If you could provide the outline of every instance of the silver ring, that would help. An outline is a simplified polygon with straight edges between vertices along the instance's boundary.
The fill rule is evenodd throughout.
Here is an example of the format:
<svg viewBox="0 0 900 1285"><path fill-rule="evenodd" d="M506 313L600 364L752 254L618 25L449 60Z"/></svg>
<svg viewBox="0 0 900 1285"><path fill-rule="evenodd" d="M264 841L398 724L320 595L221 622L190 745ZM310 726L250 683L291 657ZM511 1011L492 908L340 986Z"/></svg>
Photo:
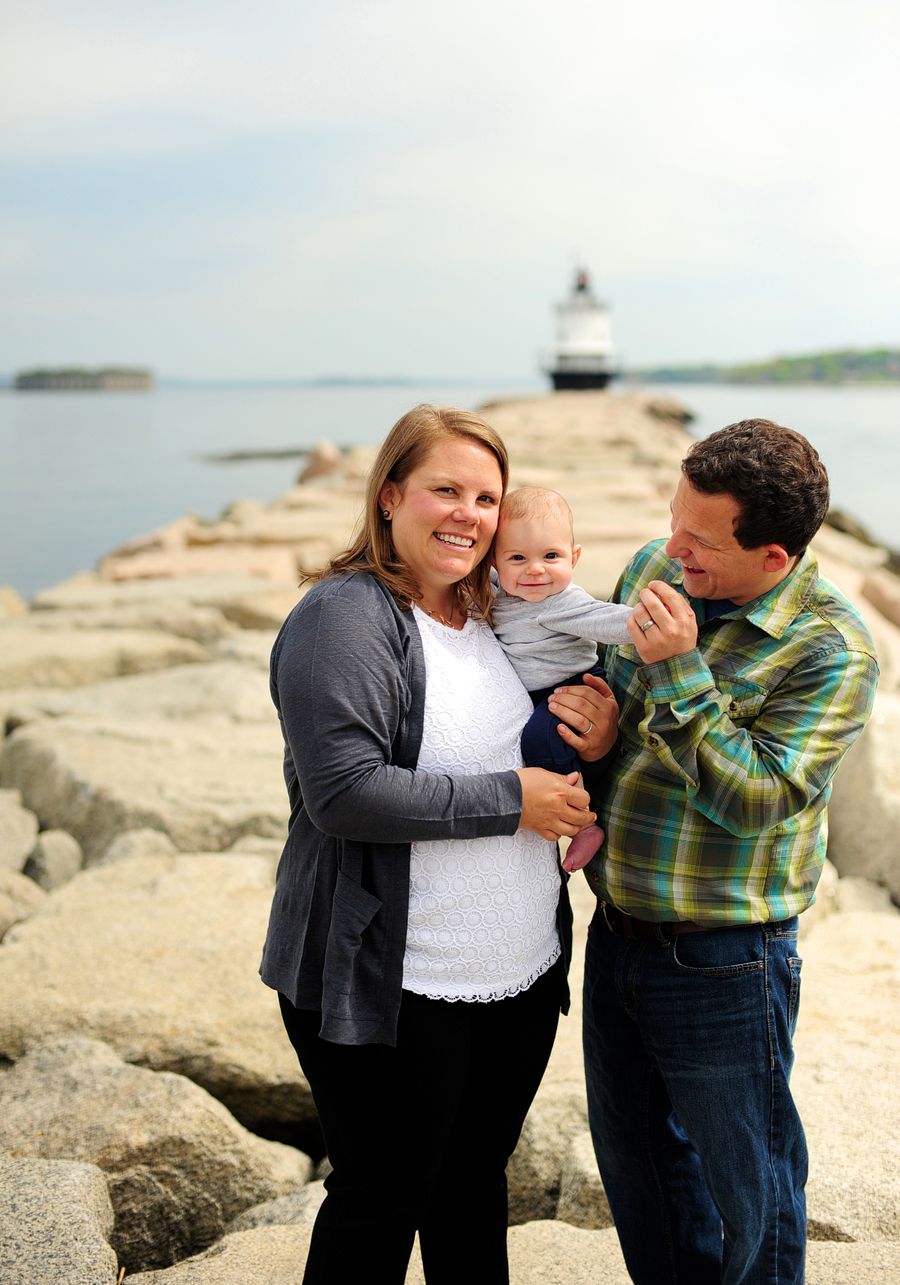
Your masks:
<svg viewBox="0 0 900 1285"><path fill-rule="evenodd" d="M589 727L583 735L588 736L593 729L593 722L589 720Z"/></svg>
<svg viewBox="0 0 900 1285"><path fill-rule="evenodd" d="M639 627L645 634L648 629L656 624L655 620L651 619L644 624L639 626Z"/></svg>

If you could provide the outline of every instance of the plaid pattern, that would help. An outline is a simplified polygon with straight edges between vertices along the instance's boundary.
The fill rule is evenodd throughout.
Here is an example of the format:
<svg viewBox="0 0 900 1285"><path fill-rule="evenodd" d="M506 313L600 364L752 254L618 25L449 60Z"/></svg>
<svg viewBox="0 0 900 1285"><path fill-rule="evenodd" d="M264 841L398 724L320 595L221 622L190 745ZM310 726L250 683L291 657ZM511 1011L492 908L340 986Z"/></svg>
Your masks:
<svg viewBox="0 0 900 1285"><path fill-rule="evenodd" d="M593 803L608 839L585 871L594 892L633 916L656 921L692 920L706 925L777 921L801 912L813 901L827 846L826 810L834 771L870 715L878 672L875 647L862 618L836 588L820 576L815 558L808 551L788 578L769 593L706 623L703 600L690 600L700 625L697 650L645 667L632 643L607 648L608 679L620 703L621 748ZM665 541L655 541L635 555L620 580L612 601L636 605L640 588L659 578L683 591L680 564L664 555Z"/></svg>

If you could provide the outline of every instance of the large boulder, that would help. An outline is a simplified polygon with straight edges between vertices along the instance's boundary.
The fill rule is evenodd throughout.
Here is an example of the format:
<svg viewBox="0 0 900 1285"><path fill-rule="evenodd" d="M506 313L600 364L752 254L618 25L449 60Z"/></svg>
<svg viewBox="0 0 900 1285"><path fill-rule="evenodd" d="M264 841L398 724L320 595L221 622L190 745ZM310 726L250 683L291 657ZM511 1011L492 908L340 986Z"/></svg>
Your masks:
<svg viewBox="0 0 900 1285"><path fill-rule="evenodd" d="M900 897L900 697L888 694L878 694L873 715L857 741L848 752L836 776L829 811L829 857L842 875L854 874L888 886L895 897Z"/></svg>
<svg viewBox="0 0 900 1285"><path fill-rule="evenodd" d="M110 582L95 574L81 574L35 595L32 604L33 610L101 610L147 604L167 603L175 596L196 606L213 606L227 614L229 604L239 601L244 603L258 595L268 596L277 590L296 592L296 578L292 575L285 581L276 585L270 579L247 573L234 571L211 574L193 574L171 579L135 579L119 582Z"/></svg>
<svg viewBox="0 0 900 1285"><path fill-rule="evenodd" d="M26 688L6 691L2 699L13 728L40 718L84 717L108 719L130 724L139 721L213 719L265 723L277 729L277 718L268 685L268 654L275 635L271 635L254 632L227 640L222 647L230 649L222 658L203 665L181 665L159 672L114 678L71 690Z"/></svg>
<svg viewBox="0 0 900 1285"><path fill-rule="evenodd" d="M555 1217L560 1194L563 1166L574 1142L587 1128L587 1110L581 1038L581 1000L584 952L589 921L596 907L596 899L583 875L578 874L569 879L569 891L574 917L574 945L569 977L571 1008L568 1016L561 1018L551 1057L540 1087L525 1122L518 1145L510 1160L507 1171L511 1224Z"/></svg>
<svg viewBox="0 0 900 1285"><path fill-rule="evenodd" d="M90 1039L46 1043L26 1055L0 1079L0 1146L21 1156L49 1159L73 1159L97 1165L106 1172L116 1221L110 1240L124 1266L134 1271L167 1266L211 1245L239 1210L303 1185L309 1174L310 1162L300 1151L258 1138L240 1126L220 1103L185 1077L149 1071L123 1062L108 1046Z"/></svg>
<svg viewBox="0 0 900 1285"><path fill-rule="evenodd" d="M115 1285L118 1275L116 1254L109 1243L114 1217L104 1173L94 1165L70 1161L0 1157L0 1279L6 1285Z"/></svg>
<svg viewBox="0 0 900 1285"><path fill-rule="evenodd" d="M227 1228L227 1234L273 1225L299 1225L312 1227L326 1195L323 1181L313 1181L286 1196L254 1206L242 1212Z"/></svg>
<svg viewBox="0 0 900 1285"><path fill-rule="evenodd" d="M900 626L900 578L885 569L872 569L865 577L862 583L861 592L883 615L895 625Z"/></svg>
<svg viewBox="0 0 900 1285"><path fill-rule="evenodd" d="M11 617L18 617L26 615L28 611L27 605L13 586L6 584L0 584L0 619L5 619Z"/></svg>
<svg viewBox="0 0 900 1285"><path fill-rule="evenodd" d="M274 715L268 723L240 723L226 717L189 719L106 719L75 716L40 720L19 727L4 743L0 757L0 783L19 788L28 807L38 815L42 828L65 829L82 844L87 865L104 852L121 831L147 828L164 831L181 851L217 851L228 847L244 834L286 837L289 808L282 775L283 745ZM197 667L199 688L207 667Z"/></svg>
<svg viewBox="0 0 900 1285"><path fill-rule="evenodd" d="M195 641L154 630L97 629L69 629L47 630L33 629L23 618L0 622L0 689L31 686L71 688L118 675L139 673L175 665L208 660L208 651Z"/></svg>
<svg viewBox="0 0 900 1285"><path fill-rule="evenodd" d="M168 835L164 832L149 828L122 831L104 852L94 861L94 865L103 865L138 857L152 857L174 855L177 850ZM259 842L267 843L272 841L259 839Z"/></svg>
<svg viewBox="0 0 900 1285"><path fill-rule="evenodd" d="M309 1245L310 1228L301 1225L262 1227L229 1235L204 1254L164 1271L126 1277L126 1285L280 1285L300 1280ZM562 1223L538 1222L509 1229L510 1279L521 1285L630 1285L614 1231L584 1233ZM417 1240L406 1277L407 1285L424 1285L425 1279Z"/></svg>
<svg viewBox="0 0 900 1285"><path fill-rule="evenodd" d="M511 1225L556 1217L560 1194L563 1166L574 1139L584 1134L588 1124L585 1088L583 1079L579 1082L544 1082L525 1120L519 1143L508 1164L509 1218Z"/></svg>
<svg viewBox="0 0 900 1285"><path fill-rule="evenodd" d="M0 868L0 941L10 928L30 917L46 898L46 894L40 886L30 878L16 871Z"/></svg>
<svg viewBox="0 0 900 1285"><path fill-rule="evenodd" d="M202 1255L163 1271L126 1277L126 1285L287 1285L300 1280L308 1249L310 1229L298 1225L262 1228L228 1236ZM508 1244L511 1280L518 1285L631 1285L614 1230L583 1230L552 1220L510 1228ZM814 1242L808 1247L807 1278L812 1285L880 1285L900 1278L900 1244L826 1244ZM416 1244L406 1278L406 1285L425 1285L420 1255Z"/></svg>
<svg viewBox="0 0 900 1285"><path fill-rule="evenodd" d="M220 1099L244 1123L275 1137L301 1137L316 1121L311 1095L282 1026L276 995L261 983L257 972L274 882L274 858L255 855L177 855L126 859L83 872L47 897L41 912L11 931L0 947L0 1054L15 1059L46 1039L80 1035L105 1041L129 1062L186 1075Z"/></svg>
<svg viewBox="0 0 900 1285"><path fill-rule="evenodd" d="M591 1229L602 1229L613 1225L613 1220L596 1161L591 1134L589 1129L572 1139L563 1160L556 1217L574 1226Z"/></svg>
<svg viewBox="0 0 900 1285"><path fill-rule="evenodd" d="M97 608L81 607L33 611L20 623L34 630L73 630L80 629L155 630L207 644L215 643L235 629L218 607L194 605L186 599L174 596L154 602L114 604Z"/></svg>
<svg viewBox="0 0 900 1285"><path fill-rule="evenodd" d="M22 796L19 790L12 788L0 789L0 869L21 871L36 842L38 831L38 821L35 813L22 806Z"/></svg>
<svg viewBox="0 0 900 1285"><path fill-rule="evenodd" d="M141 1272L126 1277L126 1285L286 1285L300 1283L309 1248L311 1227L307 1225L276 1225L229 1234L203 1253L162 1271Z"/></svg>
<svg viewBox="0 0 900 1285"><path fill-rule="evenodd" d="M811 1236L825 1240L900 1241L900 1163L897 1158L900 1135L900 1097L894 1090L900 1058L900 1007L897 1002L897 982L900 963L900 914L884 900L874 909L844 909L853 905L872 905L878 890L861 888L862 880L842 880L838 892L839 912L822 921L802 944L803 978L792 1086L810 1146L810 1172L807 1194Z"/></svg>
<svg viewBox="0 0 900 1285"><path fill-rule="evenodd" d="M84 854L78 841L65 830L56 829L42 831L23 868L24 873L47 892L70 880L82 867Z"/></svg>

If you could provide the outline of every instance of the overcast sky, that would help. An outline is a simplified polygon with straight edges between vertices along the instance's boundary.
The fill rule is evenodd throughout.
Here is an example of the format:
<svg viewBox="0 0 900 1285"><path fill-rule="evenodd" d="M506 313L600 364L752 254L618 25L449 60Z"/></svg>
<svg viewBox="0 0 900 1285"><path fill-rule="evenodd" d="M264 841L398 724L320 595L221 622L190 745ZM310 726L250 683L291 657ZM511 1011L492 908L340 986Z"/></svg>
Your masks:
<svg viewBox="0 0 900 1285"><path fill-rule="evenodd" d="M0 27L0 372L35 364L140 362L170 376L303 377L332 374L431 377L529 377L551 335L550 305L566 292L574 263L584 261L613 310L614 335L626 364L739 359L849 345L900 344L900 166L898 160L900 5L861 0L329 0L5 0Z"/></svg>

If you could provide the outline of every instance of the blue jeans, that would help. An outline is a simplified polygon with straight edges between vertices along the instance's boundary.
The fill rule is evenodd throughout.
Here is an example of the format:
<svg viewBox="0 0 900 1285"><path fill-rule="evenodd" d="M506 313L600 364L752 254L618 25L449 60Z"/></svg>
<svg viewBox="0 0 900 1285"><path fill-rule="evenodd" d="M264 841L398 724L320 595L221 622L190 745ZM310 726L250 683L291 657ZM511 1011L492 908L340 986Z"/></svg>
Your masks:
<svg viewBox="0 0 900 1285"><path fill-rule="evenodd" d="M800 982L796 919L675 936L670 940L639 942L616 936L608 929L599 906L589 930L584 983L584 1044L590 1125L599 1167L629 1272L636 1285L803 1285L805 1256L807 1151L803 1129L789 1089Z"/></svg>

